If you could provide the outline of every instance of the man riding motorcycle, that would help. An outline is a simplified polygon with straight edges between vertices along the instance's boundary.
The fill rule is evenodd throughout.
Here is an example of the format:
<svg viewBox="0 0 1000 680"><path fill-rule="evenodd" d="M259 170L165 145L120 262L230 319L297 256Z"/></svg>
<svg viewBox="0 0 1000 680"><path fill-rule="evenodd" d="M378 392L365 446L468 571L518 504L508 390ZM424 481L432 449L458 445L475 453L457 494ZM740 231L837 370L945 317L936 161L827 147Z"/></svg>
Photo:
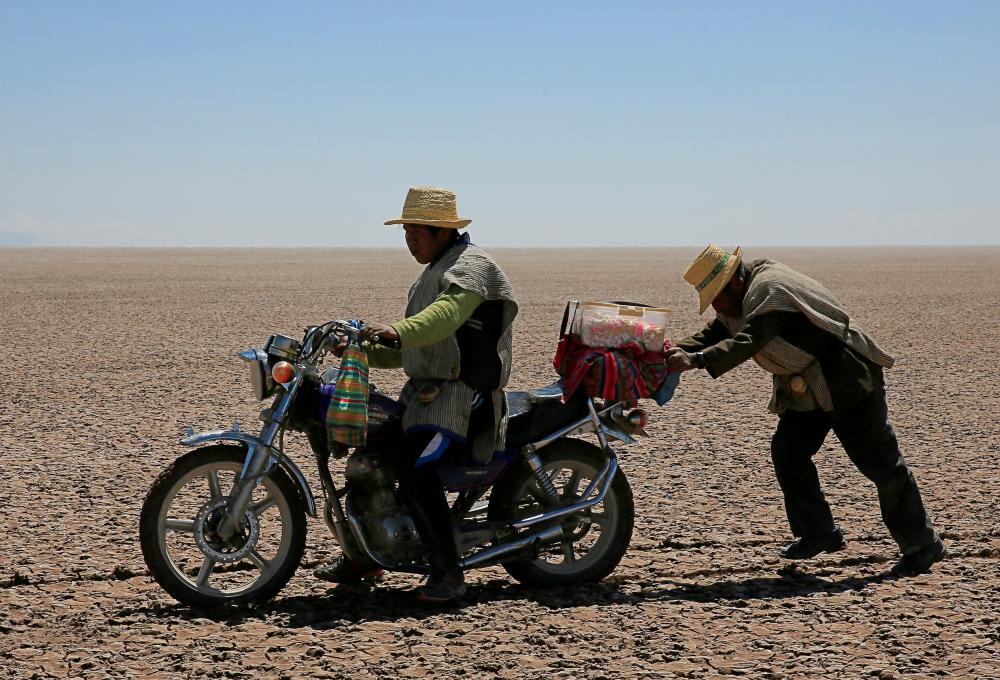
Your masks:
<svg viewBox="0 0 1000 680"><path fill-rule="evenodd" d="M447 189L415 186L408 191L401 217L385 221L386 225L403 224L407 248L417 262L427 266L410 289L405 318L392 324L370 323L362 331L365 339L399 340L400 350L366 342L364 346L371 367L403 369L409 379L399 396L403 405L404 450L400 460L400 489L422 539L431 552L429 580L417 593L422 601L444 602L464 595L464 575L460 567L446 495L437 473L444 460L470 459L484 465L496 451L503 449L506 424L506 403L503 389L510 376L512 353L512 323L517 313L517 303L508 279L497 263L459 231L472 221L457 216L455 193ZM336 583L376 577L382 573L376 565L360 564L343 558L316 570L316 576Z"/></svg>

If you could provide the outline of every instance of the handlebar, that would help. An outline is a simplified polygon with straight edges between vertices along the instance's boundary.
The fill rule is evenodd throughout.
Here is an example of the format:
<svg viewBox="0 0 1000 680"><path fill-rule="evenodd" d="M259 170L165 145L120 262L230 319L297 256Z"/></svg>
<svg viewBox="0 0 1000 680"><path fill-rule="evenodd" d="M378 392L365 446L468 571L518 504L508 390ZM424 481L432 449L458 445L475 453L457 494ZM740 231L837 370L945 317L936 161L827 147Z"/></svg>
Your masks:
<svg viewBox="0 0 1000 680"><path fill-rule="evenodd" d="M336 339L335 346L345 341L361 342L361 332L365 326L364 322L359 320L333 320L318 326L311 326L307 328L303 343L302 357L308 359L319 353L323 348L328 346L331 336ZM377 344L395 349L399 349L401 345L399 341L374 336L370 341Z"/></svg>
<svg viewBox="0 0 1000 680"><path fill-rule="evenodd" d="M401 342L397 339L390 339L382 338L377 335L372 337L371 342L387 347L394 349L401 349Z"/></svg>

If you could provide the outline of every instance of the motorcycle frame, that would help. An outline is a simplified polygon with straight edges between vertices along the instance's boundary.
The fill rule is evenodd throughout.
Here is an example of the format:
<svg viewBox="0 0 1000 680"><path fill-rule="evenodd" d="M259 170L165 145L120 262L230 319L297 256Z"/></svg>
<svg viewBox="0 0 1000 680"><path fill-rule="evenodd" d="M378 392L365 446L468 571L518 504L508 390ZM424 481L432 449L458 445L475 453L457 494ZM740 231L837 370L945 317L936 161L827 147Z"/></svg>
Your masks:
<svg viewBox="0 0 1000 680"><path fill-rule="evenodd" d="M589 414L535 442L521 446L520 452L544 492L555 497L551 482L543 470L538 450L564 438L595 433L607 459L577 502L509 523L508 528L516 531L546 525L538 531L516 536L500 544L482 549L459 560L459 566L464 570L492 565L510 554L556 540L562 536L562 526L554 520L595 506L603 501L618 470L617 454L608 442L610 437L625 443L634 443L635 439L614 423L622 418L624 406L620 401L598 411L592 398L587 398ZM235 497L227 508L226 516L218 531L224 538L235 531L248 507L254 488L276 465L286 472L298 487L310 516L318 517L315 498L302 470L274 442L283 431L296 396L307 375L315 375L315 368L310 364L296 362L295 374L289 383L281 385L283 391L258 436L240 430L238 422L229 429L196 433L189 427L181 443L186 446L196 447L209 442L230 441L246 447L244 465L233 489ZM324 512L325 522L349 557L364 557L388 570L413 573L426 573L429 567L425 564L388 562L370 548L348 498L342 507L338 489L329 474L324 474L320 467L326 505Z"/></svg>

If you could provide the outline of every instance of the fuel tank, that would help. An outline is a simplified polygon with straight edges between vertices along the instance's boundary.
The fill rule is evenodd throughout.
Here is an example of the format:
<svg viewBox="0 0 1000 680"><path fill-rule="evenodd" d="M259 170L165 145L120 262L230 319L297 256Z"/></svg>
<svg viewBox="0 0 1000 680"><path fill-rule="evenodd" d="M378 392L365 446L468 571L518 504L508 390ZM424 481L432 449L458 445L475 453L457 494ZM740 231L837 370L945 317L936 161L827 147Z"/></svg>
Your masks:
<svg viewBox="0 0 1000 680"><path fill-rule="evenodd" d="M373 387L370 391L369 396L368 416L369 420L368 429L369 446L374 443L387 443L399 441L402 437L402 416L404 408L399 402Z"/></svg>
<svg viewBox="0 0 1000 680"><path fill-rule="evenodd" d="M367 444L369 448L374 445L393 443L402 439L402 416L404 408L398 401L378 389L375 385L371 385L369 395ZM327 411L336 381L338 372L336 368L328 368L322 375L320 385L309 385L302 397L309 404L310 420L319 425L325 424Z"/></svg>

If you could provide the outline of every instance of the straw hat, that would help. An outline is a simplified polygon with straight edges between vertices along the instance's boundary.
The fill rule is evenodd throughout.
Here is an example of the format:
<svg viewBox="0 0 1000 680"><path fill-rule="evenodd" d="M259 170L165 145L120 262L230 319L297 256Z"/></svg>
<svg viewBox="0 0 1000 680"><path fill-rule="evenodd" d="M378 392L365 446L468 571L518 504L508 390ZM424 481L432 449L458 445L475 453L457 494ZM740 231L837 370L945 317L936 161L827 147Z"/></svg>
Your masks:
<svg viewBox="0 0 1000 680"><path fill-rule="evenodd" d="M458 217L457 212L455 192L447 189L431 187L411 187L408 192L404 204L401 217L386 221L384 225L403 224L417 224L456 229L465 228L472 220Z"/></svg>
<svg viewBox="0 0 1000 680"><path fill-rule="evenodd" d="M730 280L740 264L742 256L742 249L738 246L731 254L715 244L710 244L692 263L685 272L683 276L686 281L694 286L699 295L700 303L700 309L699 314L703 314L714 299L722 290Z"/></svg>

